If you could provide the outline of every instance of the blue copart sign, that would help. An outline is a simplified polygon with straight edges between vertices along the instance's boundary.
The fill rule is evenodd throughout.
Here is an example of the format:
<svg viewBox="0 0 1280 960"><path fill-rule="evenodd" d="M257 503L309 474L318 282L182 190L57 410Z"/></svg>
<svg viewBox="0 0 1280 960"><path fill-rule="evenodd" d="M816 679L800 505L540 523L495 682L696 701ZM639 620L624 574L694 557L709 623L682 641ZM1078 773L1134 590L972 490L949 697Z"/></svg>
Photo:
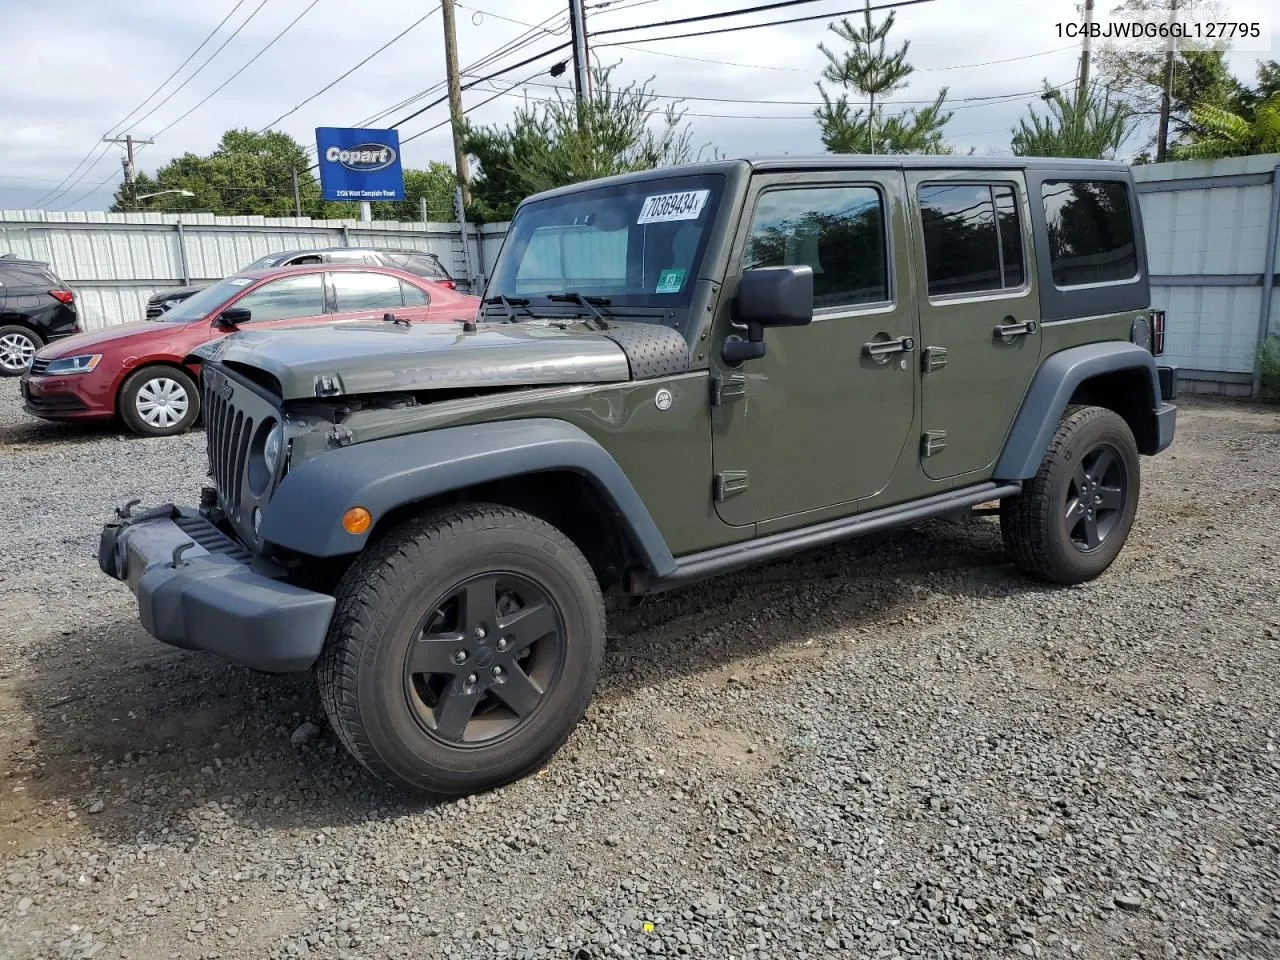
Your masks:
<svg viewBox="0 0 1280 960"><path fill-rule="evenodd" d="M322 195L325 200L368 201L404 199L404 186L397 130L381 130L362 128L316 128L316 137Z"/></svg>

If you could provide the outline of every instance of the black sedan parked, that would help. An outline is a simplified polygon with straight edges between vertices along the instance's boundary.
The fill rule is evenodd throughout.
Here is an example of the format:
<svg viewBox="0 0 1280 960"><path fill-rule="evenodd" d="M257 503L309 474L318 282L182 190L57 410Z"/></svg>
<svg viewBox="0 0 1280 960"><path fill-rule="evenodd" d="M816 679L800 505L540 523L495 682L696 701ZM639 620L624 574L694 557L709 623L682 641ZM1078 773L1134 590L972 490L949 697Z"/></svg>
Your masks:
<svg viewBox="0 0 1280 960"><path fill-rule="evenodd" d="M12 254L0 255L0 376L19 376L29 368L37 350L46 343L80 331L74 293L56 276L45 262L21 259Z"/></svg>
<svg viewBox="0 0 1280 960"><path fill-rule="evenodd" d="M418 250L395 249L355 248L345 247L287 251L270 254L243 268L240 272L319 263L360 263L400 269L456 290L456 283L436 255ZM203 289L203 285L164 289L149 299L146 309L146 319L154 319L172 307Z"/></svg>

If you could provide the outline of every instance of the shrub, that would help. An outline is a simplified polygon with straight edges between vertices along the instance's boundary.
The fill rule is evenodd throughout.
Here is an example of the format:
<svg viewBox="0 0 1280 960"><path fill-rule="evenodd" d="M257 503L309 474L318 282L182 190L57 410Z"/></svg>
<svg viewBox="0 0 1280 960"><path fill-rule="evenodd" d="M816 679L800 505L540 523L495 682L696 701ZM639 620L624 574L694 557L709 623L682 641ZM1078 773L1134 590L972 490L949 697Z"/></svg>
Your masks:
<svg viewBox="0 0 1280 960"><path fill-rule="evenodd" d="M1261 398L1273 402L1280 402L1280 336L1270 336L1259 346L1257 359L1261 380Z"/></svg>

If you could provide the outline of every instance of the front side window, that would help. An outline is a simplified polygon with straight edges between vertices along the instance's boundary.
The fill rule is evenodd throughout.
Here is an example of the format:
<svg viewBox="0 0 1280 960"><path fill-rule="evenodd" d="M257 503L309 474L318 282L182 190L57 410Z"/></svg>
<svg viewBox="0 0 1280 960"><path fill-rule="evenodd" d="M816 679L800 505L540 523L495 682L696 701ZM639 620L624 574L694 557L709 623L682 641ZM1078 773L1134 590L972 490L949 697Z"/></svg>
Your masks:
<svg viewBox="0 0 1280 960"><path fill-rule="evenodd" d="M1116 181L1045 181L1042 190L1047 226L1052 274L1055 286L1064 287L1127 281L1138 275L1138 262L1128 190L1124 184Z"/></svg>
<svg viewBox="0 0 1280 960"><path fill-rule="evenodd" d="M995 292L1022 287L1025 277L1023 244L1016 193L1010 185L944 183L920 185L918 195L924 240L928 292L930 297Z"/></svg>
<svg viewBox="0 0 1280 960"><path fill-rule="evenodd" d="M331 277L335 295L335 308L338 313L366 311L387 311L403 307L404 301L399 279L391 275L359 272L334 272Z"/></svg>
<svg viewBox="0 0 1280 960"><path fill-rule="evenodd" d="M261 322L302 317L317 316L324 313L324 293L321 273L314 273L287 277L267 282L232 304L236 307L251 310L251 322Z"/></svg>
<svg viewBox="0 0 1280 960"><path fill-rule="evenodd" d="M750 236L743 251L743 268L807 265L814 271L814 304L817 309L886 302L890 299L883 201L879 190L870 186L781 188L762 193L755 209Z"/></svg>
<svg viewBox="0 0 1280 960"><path fill-rule="evenodd" d="M720 201L724 178L720 174L652 179L573 192L521 206L510 229L487 292L490 297L524 298L540 305L549 297L572 293L609 299L611 307L687 307Z"/></svg>

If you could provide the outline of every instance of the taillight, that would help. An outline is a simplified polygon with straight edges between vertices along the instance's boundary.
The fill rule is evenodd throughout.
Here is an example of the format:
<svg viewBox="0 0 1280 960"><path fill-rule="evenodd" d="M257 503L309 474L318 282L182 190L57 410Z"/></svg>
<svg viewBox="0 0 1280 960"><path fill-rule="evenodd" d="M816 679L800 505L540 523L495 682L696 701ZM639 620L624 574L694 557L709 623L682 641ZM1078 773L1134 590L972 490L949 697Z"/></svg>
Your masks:
<svg viewBox="0 0 1280 960"><path fill-rule="evenodd" d="M71 303L74 299L74 295L72 291L64 289L54 289L49 291L50 295L59 301L65 304Z"/></svg>
<svg viewBox="0 0 1280 960"><path fill-rule="evenodd" d="M452 290L456 290L456 282L451 279L444 279L439 282L440 284Z"/></svg>
<svg viewBox="0 0 1280 960"><path fill-rule="evenodd" d="M1152 354L1159 357L1163 354L1165 345L1166 317L1164 310L1152 310Z"/></svg>

